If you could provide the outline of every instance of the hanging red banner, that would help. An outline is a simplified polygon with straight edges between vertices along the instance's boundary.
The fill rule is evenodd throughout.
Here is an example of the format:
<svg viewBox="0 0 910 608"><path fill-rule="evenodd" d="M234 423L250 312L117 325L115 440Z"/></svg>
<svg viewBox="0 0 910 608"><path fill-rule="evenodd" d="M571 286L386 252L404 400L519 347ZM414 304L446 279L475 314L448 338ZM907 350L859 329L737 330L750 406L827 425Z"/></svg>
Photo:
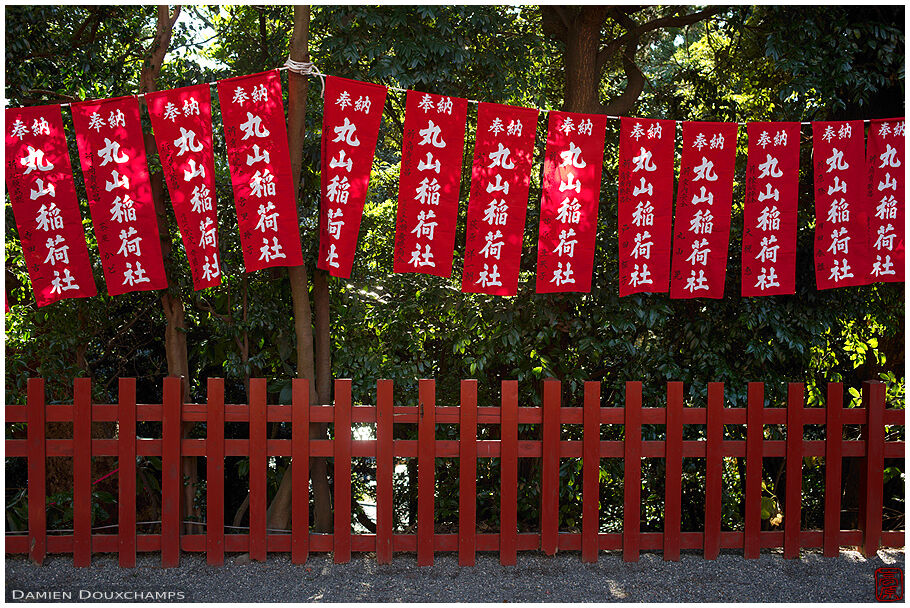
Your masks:
<svg viewBox="0 0 910 608"><path fill-rule="evenodd" d="M904 233L905 173L904 169L905 149L905 118L871 120L867 153L868 191L867 203L869 262L864 269L869 283L880 282L903 282L905 278L904 259Z"/></svg>
<svg viewBox="0 0 910 608"><path fill-rule="evenodd" d="M6 183L23 250L26 266L38 306L44 306L62 299L89 297L97 294L76 196L71 165L64 133L60 105L6 109Z"/></svg>
<svg viewBox="0 0 910 608"><path fill-rule="evenodd" d="M387 87L331 76L327 76L325 81L323 126L321 144L321 176L320 241L317 267L328 271L331 276L350 278L382 114L387 92Z"/></svg>
<svg viewBox="0 0 910 608"><path fill-rule="evenodd" d="M747 125L748 155L742 250L742 279L741 292L744 297L795 293L795 272L797 227L800 124L787 122L754 122Z"/></svg>
<svg viewBox="0 0 910 608"><path fill-rule="evenodd" d="M212 142L210 90L207 84L151 93L145 97L165 178L191 270L195 290L219 285L221 281L217 229L214 161Z"/></svg>
<svg viewBox="0 0 910 608"><path fill-rule="evenodd" d="M295 266L303 263L296 203L297 186L292 179L280 78L278 70L266 72L219 81L217 87L224 128L241 244L246 272L279 266Z"/></svg>
<svg viewBox="0 0 910 608"><path fill-rule="evenodd" d="M397 273L414 272L446 277L451 275L464 143L464 136L468 100L408 90L407 94L398 199L393 271Z"/></svg>
<svg viewBox="0 0 910 608"><path fill-rule="evenodd" d="M737 123L683 122L683 142L674 229L670 298L684 299L704 297L718 299L723 297L731 218L732 194L738 128Z"/></svg>
<svg viewBox="0 0 910 608"><path fill-rule="evenodd" d="M590 115L550 111L544 167L539 229L536 292L541 293L566 292L589 292L591 284L604 146L606 115Z"/></svg>
<svg viewBox="0 0 910 608"><path fill-rule="evenodd" d="M152 197L138 103L136 97L122 97L113 99L73 103L71 109L89 205L109 294L113 296L128 292L163 289L167 287L156 214Z"/></svg>
<svg viewBox="0 0 910 608"><path fill-rule="evenodd" d="M868 256L866 207L867 193L863 121L832 122L812 122L816 221L814 244L815 273L818 290L867 284L871 263Z"/></svg>
<svg viewBox="0 0 910 608"><path fill-rule="evenodd" d="M519 273L538 114L538 110L490 103L479 103L470 195L468 205L465 255L462 285L462 292L509 296L516 295Z"/></svg>
<svg viewBox="0 0 910 608"><path fill-rule="evenodd" d="M621 117L620 130L618 229L619 253L619 296L642 292L665 292L669 290L673 204L675 121Z"/></svg>

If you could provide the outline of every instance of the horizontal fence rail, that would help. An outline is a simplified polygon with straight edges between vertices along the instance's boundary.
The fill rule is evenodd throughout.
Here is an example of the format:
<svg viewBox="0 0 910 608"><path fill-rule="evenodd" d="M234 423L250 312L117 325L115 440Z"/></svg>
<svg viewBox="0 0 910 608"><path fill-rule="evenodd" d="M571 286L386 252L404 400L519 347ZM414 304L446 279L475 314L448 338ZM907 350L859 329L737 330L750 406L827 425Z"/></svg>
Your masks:
<svg viewBox="0 0 910 608"><path fill-rule="evenodd" d="M881 546L903 547L905 531L882 531L884 459L904 458L905 442L885 440L885 426L904 426L904 409L886 409L884 383L864 382L861 408L843 408L843 385L829 383L825 407L805 408L803 384L789 383L786 408L766 408L763 383L749 383L746 408L725 408L723 383L708 383L707 407L685 407L682 382L667 382L665 407L642 407L642 382L626 382L625 407L600 407L600 382L585 382L583 407L562 407L560 381L543 381L542 407L520 407L517 381L502 381L501 407L477 407L477 380L462 380L459 407L437 406L434 380L419 380L418 406L396 406L392 380L378 380L376 405L352 406L350 379L335 380L335 405L310 405L308 380L293 379L291 405L268 405L265 379L250 380L250 404L225 404L223 379L208 379L207 404L182 404L181 378L165 378L162 404L137 404L135 379L119 379L119 404L92 404L90 379L75 379L73 405L46 405L43 379L29 379L26 405L6 405L6 423L27 423L27 439L6 439L6 456L28 458L28 536L6 535L6 553L26 553L39 564L47 553L72 553L75 566L89 566L93 553L118 552L120 566L135 566L137 552L160 552L163 567L178 566L181 552L206 552L208 564L222 565L225 552L248 552L252 560L265 560L267 552L290 552L294 563L304 563L310 552L333 552L335 562L349 562L352 551L375 552L379 563L391 563L393 552L416 552L418 565L432 565L435 552L457 551L460 565L473 565L477 551L498 551L503 565L515 565L517 551L580 551L584 562L596 562L602 550L621 550L625 561L637 561L642 550L661 550L665 560L678 560L682 549L701 549L706 559L716 559L721 549L742 549L745 558L758 558L761 548L782 548L784 557L797 558L801 548L822 548L825 556L837 556L840 547L857 547L869 557ZM73 529L70 535L48 534L46 527L46 458L73 458ZM92 457L117 456L119 465L117 534L96 534L91 527ZM161 456L161 534L138 534L136 516L136 456ZM186 534L181 529L181 457L206 457L206 533ZM249 533L224 534L224 460L237 456L249 458ZM376 458L376 534L354 534L351 527L351 458ZM309 457L334 458L334 530L331 535L309 531ZM291 534L272 534L266 527L267 492L266 473L270 457L292 457ZM393 474L395 458L417 458L417 534L393 533ZM434 532L435 458L459 458L458 533ZM599 532L599 470L603 458L624 459L623 525L621 533ZM664 532L641 532L641 458L665 458ZM762 458L785 457L786 489L784 530L761 531ZM477 458L500 458L500 533L477 533ZM682 458L705 458L704 531L681 532ZM721 530L723 458L744 457L746 465L744 530ZM800 529L803 457L825 458L824 529ZM582 533L559 530L560 459L582 458ZM540 459L539 532L518 532L518 458ZM842 458L862 457L859 530L840 530ZM47 439L45 432L47 422L73 422L73 439ZM136 438L136 423L150 421L162 422L162 439ZM117 422L118 438L101 439L91 437L92 422ZM206 422L206 439L181 438L182 422ZM292 439L269 439L266 431L268 422L290 422ZM310 439L311 422L334 423L334 439ZM418 440L393 439L393 424L417 424ZM225 439L225 423L248 423L249 439ZM642 441L641 425L665 425L665 440ZM459 424L458 440L436 440L436 424ZM353 439L353 423L375 423L375 439ZM541 424L540 440L518 439L518 424ZM601 440L601 425L623 425L624 441ZM480 440L476 435L479 424L500 425L500 440ZM706 425L705 440L683 440L683 425ZM561 440L561 425L583 425L583 440ZM746 441L724 439L724 425L746 425ZM803 440L804 425L825 425L826 440ZM785 425L787 440L765 440L764 425ZM843 440L843 425L862 425L862 440Z"/></svg>

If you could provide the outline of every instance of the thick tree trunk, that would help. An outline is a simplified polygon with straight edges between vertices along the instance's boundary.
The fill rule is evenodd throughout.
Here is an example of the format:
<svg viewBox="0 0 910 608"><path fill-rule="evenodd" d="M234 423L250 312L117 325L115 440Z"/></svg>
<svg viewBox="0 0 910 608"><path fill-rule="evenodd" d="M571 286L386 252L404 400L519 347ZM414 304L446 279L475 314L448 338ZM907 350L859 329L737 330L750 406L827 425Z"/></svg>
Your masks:
<svg viewBox="0 0 910 608"><path fill-rule="evenodd" d="M189 371L184 304L179 292L166 290L161 295L162 308L167 324L165 335L165 345L168 375L183 378L183 401L189 401ZM180 12L179 5L170 14L167 5L158 5L156 34L149 48L140 77L140 88L143 93L157 90L156 82L169 46L172 31ZM171 253L169 215L165 205L163 171L150 174L152 195L155 207L163 257L167 258ZM181 521L189 514L200 520L202 514L194 505L195 490L198 480L196 457L183 457L181 461L182 476L189 482L185 485L181 505ZM157 154L154 138L150 133L145 133L146 155ZM195 423L182 424L182 436L187 437ZM169 286L174 284L169 272L167 277ZM186 532L197 532L194 526Z"/></svg>
<svg viewBox="0 0 910 608"><path fill-rule="evenodd" d="M574 19L570 19L566 40L565 61L565 69L564 110L569 112L590 113L603 113L603 107L598 98L601 76L597 63L597 55L600 45L601 31L606 15L606 9L602 7L588 7L580 10Z"/></svg>
<svg viewBox="0 0 910 608"><path fill-rule="evenodd" d="M310 398L312 403L328 403L317 390L319 380L316 374L313 329L313 317L310 304L307 272L305 266L288 267L297 344L298 377L310 379ZM298 189L302 167L302 150L304 138L306 99L308 87L307 77L289 71L288 102L288 133L293 183ZM315 529L321 532L332 531L332 521L331 492L329 487L326 458L311 458L310 469L315 507ZM268 527L274 529L287 529L290 520L291 488L290 480L292 463L286 470L277 492L268 511ZM299 62L308 62L309 6L294 6L294 30L290 47L290 58ZM320 423L310 424L309 434L311 438L325 438L327 425Z"/></svg>

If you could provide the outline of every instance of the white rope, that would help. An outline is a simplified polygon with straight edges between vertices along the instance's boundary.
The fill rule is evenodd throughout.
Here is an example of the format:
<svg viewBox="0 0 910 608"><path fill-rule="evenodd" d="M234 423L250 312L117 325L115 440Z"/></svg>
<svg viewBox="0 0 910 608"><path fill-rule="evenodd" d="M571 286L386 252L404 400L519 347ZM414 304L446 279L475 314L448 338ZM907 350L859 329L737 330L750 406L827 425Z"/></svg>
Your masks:
<svg viewBox="0 0 910 608"><path fill-rule="evenodd" d="M320 78L322 86L321 96L324 100L325 84L325 75L318 70L313 62L298 62L288 57L283 67L283 68L305 76L315 75Z"/></svg>

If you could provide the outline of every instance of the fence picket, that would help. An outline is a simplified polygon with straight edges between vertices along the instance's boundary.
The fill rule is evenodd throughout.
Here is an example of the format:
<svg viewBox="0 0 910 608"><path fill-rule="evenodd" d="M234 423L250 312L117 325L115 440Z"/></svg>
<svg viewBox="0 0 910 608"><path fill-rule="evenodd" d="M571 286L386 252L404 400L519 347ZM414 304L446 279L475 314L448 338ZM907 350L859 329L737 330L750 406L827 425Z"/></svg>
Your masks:
<svg viewBox="0 0 910 608"><path fill-rule="evenodd" d="M624 431L625 435L624 446L624 496L623 519L623 561L638 561L640 550L641 455L642 443L641 430L642 382L626 382L625 412Z"/></svg>
<svg viewBox="0 0 910 608"><path fill-rule="evenodd" d="M225 448L224 433L225 429L224 382L223 378L209 378L207 384L206 433L206 493L207 501L206 516L207 520L206 533L206 562L211 565L222 565L224 561L224 470Z"/></svg>
<svg viewBox="0 0 910 608"><path fill-rule="evenodd" d="M249 524L250 528L249 541L250 560L265 561L267 552L267 468L268 464L267 447L267 387L265 378L250 378L249 433Z"/></svg>
<svg viewBox="0 0 910 608"><path fill-rule="evenodd" d="M118 427L118 476L119 480L118 511L119 522L118 535L119 566L124 567L134 567L136 563L136 423L137 415L135 378L119 378Z"/></svg>
<svg viewBox="0 0 910 608"><path fill-rule="evenodd" d="M882 533L884 449L884 430L885 384L878 381L863 383L862 395L867 414L867 420L863 433L866 446L866 454L864 464L865 489L860 498L863 505L862 515L860 523L863 534L862 554L868 559L875 556L880 544Z"/></svg>
<svg viewBox="0 0 910 608"><path fill-rule="evenodd" d="M459 472L459 566L471 566L475 565L476 541L476 485L477 463L477 380L462 380L461 385L460 415Z"/></svg>
<svg viewBox="0 0 910 608"><path fill-rule="evenodd" d="M39 565L43 564L46 552L46 436L44 379L38 378L29 378L27 386L27 450L28 460L27 464L28 478L27 492L28 498L28 543L30 560Z"/></svg>
<svg viewBox="0 0 910 608"><path fill-rule="evenodd" d="M705 559L715 560L720 552L722 499L722 472L723 458L722 454L723 426L722 419L723 413L724 385L720 382L710 382L708 388L706 442L705 513L704 548L703 552Z"/></svg>
<svg viewBox="0 0 910 608"><path fill-rule="evenodd" d="M666 434L665 460L666 458L663 559L670 561L678 561L680 557L681 539L681 494L683 425L682 420L684 403L682 382L675 381L667 383Z"/></svg>
<svg viewBox="0 0 910 608"><path fill-rule="evenodd" d="M800 539L802 472L803 420L804 397L802 384L796 383L788 384L786 459L786 481L785 488L786 494L784 514L784 546L783 557L790 559L799 557Z"/></svg>
<svg viewBox="0 0 910 608"><path fill-rule="evenodd" d="M557 380L544 380L543 385L541 495L540 527L541 531L541 550L547 555L555 555L558 548L558 521L560 478L559 474L560 458L560 413L561 383Z"/></svg>
<svg viewBox="0 0 910 608"><path fill-rule="evenodd" d="M351 475L352 439L351 392L352 384L350 379L335 379L334 469L334 558L334 563L349 563L351 555Z"/></svg>
<svg viewBox="0 0 910 608"><path fill-rule="evenodd" d="M91 469L92 463L91 446L92 412L91 378L77 378L74 382L73 465L73 518L74 522L73 547L73 559L75 567L87 567L91 565L92 549L91 529L92 523L92 488Z"/></svg>
<svg viewBox="0 0 910 608"><path fill-rule="evenodd" d="M518 381L502 381L501 414L501 442L500 461L501 465L500 482L500 561L502 565L517 565L517 551L518 461Z"/></svg>
<svg viewBox="0 0 910 608"><path fill-rule="evenodd" d="M748 559L755 559L760 556L761 542L760 538L763 458L763 439L764 383L750 382L748 386L747 405L746 473L745 506L744 557Z"/></svg>
<svg viewBox="0 0 910 608"><path fill-rule="evenodd" d="M825 489L824 536L823 556L834 557L839 556L841 520L840 516L841 502L842 454L843 426L842 419L843 409L843 385L839 383L829 383L827 391L826 416Z"/></svg>
<svg viewBox="0 0 910 608"><path fill-rule="evenodd" d="M309 379L303 378L293 378L292 383L292 501L292 520L291 559L293 564L303 564L308 560L309 544L309 454L310 450L309 433L310 388Z"/></svg>
<svg viewBox="0 0 910 608"><path fill-rule="evenodd" d="M584 382L583 418L582 505L582 562L597 563L599 550L599 510L600 488L599 482L600 466L600 382Z"/></svg>
<svg viewBox="0 0 910 608"><path fill-rule="evenodd" d="M179 565L181 496L183 488L180 467L180 443L181 439L182 377L168 377L164 379L163 396L161 490L162 494L161 513L161 565L165 568Z"/></svg>
<svg viewBox="0 0 910 608"><path fill-rule="evenodd" d="M435 380L422 378L419 382L418 397L419 402L418 445L418 497L417 520L417 566L434 565L434 512L435 476Z"/></svg>
<svg viewBox="0 0 910 608"><path fill-rule="evenodd" d="M393 556L393 519L394 507L393 502L394 444L393 434L394 428L394 419L393 380L378 380L377 385L377 468L376 541L377 561L381 564L390 564Z"/></svg>

